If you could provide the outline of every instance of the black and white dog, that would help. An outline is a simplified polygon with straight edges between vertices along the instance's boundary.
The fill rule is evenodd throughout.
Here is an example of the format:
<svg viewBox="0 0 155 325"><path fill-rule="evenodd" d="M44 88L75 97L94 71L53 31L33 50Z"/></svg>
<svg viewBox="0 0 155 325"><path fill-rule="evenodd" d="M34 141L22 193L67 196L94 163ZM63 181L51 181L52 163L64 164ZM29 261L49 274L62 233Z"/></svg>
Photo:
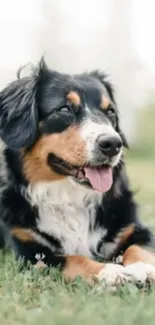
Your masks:
<svg viewBox="0 0 155 325"><path fill-rule="evenodd" d="M143 269L143 281L150 277L155 279L155 256L142 246L150 247L154 246L154 238L150 231L142 225L137 216L135 203L128 182L125 169L123 154L123 147L127 147L127 141L120 128L118 112L112 87L104 75L98 72L86 73L78 75L68 75L49 70L43 59L39 65L33 72L31 76L18 79L3 90L0 94L0 131L1 139L0 170L0 207L1 219L10 234L12 245L17 255L36 265L39 255L44 264L50 266L60 266L64 278L72 280L77 276L82 276L90 283L94 282L94 277L114 284L129 274L138 278ZM122 254L122 265L98 263L95 259L110 261Z"/></svg>

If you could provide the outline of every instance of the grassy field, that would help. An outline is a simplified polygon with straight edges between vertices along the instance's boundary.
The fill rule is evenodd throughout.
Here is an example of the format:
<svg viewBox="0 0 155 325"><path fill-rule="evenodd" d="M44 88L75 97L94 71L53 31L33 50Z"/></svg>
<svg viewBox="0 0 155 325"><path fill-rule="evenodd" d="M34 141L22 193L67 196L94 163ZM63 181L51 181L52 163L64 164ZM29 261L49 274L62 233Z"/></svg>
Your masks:
<svg viewBox="0 0 155 325"><path fill-rule="evenodd" d="M145 290L139 290L131 284L129 284L122 288L115 295L105 292L96 292L80 280L73 285L65 285L57 270L52 270L50 276L42 273L37 270L25 271L23 273L19 272L19 266L15 261L14 256L7 254L5 257L2 253L0 256L0 324L3 325L59 325L63 324L70 325L72 324L77 325L81 324L90 325L98 325L102 324L111 325L142 325L147 323L150 325L155 325L155 310L154 306L155 300L155 290L146 293ZM131 177L132 188L135 190L137 199L141 204L141 212L144 222L150 226L155 232L155 189L153 180L155 173L155 165L152 160L129 159L128 160L128 170Z"/></svg>

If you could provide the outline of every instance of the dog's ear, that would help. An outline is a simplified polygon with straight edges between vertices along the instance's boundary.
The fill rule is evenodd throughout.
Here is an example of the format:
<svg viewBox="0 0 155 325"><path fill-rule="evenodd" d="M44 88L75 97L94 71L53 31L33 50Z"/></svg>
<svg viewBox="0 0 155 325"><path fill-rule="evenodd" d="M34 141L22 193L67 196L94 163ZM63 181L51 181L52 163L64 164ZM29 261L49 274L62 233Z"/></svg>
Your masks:
<svg viewBox="0 0 155 325"><path fill-rule="evenodd" d="M89 74L99 81L104 85L112 101L115 103L115 97L113 84L109 81L108 75L104 74L104 73L97 70L93 71Z"/></svg>
<svg viewBox="0 0 155 325"><path fill-rule="evenodd" d="M108 79L108 76L105 74L97 70L91 73L91 75L100 81L105 87L113 103L117 106L116 103L114 91L114 88L112 84ZM119 119L117 120L117 124L116 131L120 134L121 140L122 138L123 145L125 148L129 148L129 145L125 135L122 131L119 124Z"/></svg>
<svg viewBox="0 0 155 325"><path fill-rule="evenodd" d="M18 149L30 146L35 141L37 134L38 118L36 100L36 82L35 77L31 76L20 79L12 83L7 87L0 93L0 135L2 139L8 146L13 149Z"/></svg>

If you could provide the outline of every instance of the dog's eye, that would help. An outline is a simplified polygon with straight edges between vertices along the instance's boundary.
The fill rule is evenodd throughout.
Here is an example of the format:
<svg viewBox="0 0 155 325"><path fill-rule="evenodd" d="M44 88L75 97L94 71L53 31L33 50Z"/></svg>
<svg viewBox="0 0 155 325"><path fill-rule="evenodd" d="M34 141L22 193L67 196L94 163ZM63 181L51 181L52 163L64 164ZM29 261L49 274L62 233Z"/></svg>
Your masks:
<svg viewBox="0 0 155 325"><path fill-rule="evenodd" d="M107 114L110 118L110 116L115 116L115 112L114 108L111 107L107 109Z"/></svg>
<svg viewBox="0 0 155 325"><path fill-rule="evenodd" d="M114 109L115 108L109 107L106 112L107 114L107 116L113 124L114 126L116 122L116 113Z"/></svg>
<svg viewBox="0 0 155 325"><path fill-rule="evenodd" d="M64 113L71 113L71 111L69 107L67 106L63 106L59 108L58 111Z"/></svg>

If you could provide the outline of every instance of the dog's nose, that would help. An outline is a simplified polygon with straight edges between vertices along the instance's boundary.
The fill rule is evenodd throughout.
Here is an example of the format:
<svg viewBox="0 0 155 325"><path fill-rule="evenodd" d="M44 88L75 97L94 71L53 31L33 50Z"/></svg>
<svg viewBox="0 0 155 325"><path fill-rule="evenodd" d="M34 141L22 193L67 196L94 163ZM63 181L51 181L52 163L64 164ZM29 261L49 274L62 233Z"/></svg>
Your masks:
<svg viewBox="0 0 155 325"><path fill-rule="evenodd" d="M116 136L107 137L104 135L100 135L97 140L98 146L99 148L102 152L103 153L110 158L118 154L120 151L122 147L122 142L121 138L120 138Z"/></svg>

